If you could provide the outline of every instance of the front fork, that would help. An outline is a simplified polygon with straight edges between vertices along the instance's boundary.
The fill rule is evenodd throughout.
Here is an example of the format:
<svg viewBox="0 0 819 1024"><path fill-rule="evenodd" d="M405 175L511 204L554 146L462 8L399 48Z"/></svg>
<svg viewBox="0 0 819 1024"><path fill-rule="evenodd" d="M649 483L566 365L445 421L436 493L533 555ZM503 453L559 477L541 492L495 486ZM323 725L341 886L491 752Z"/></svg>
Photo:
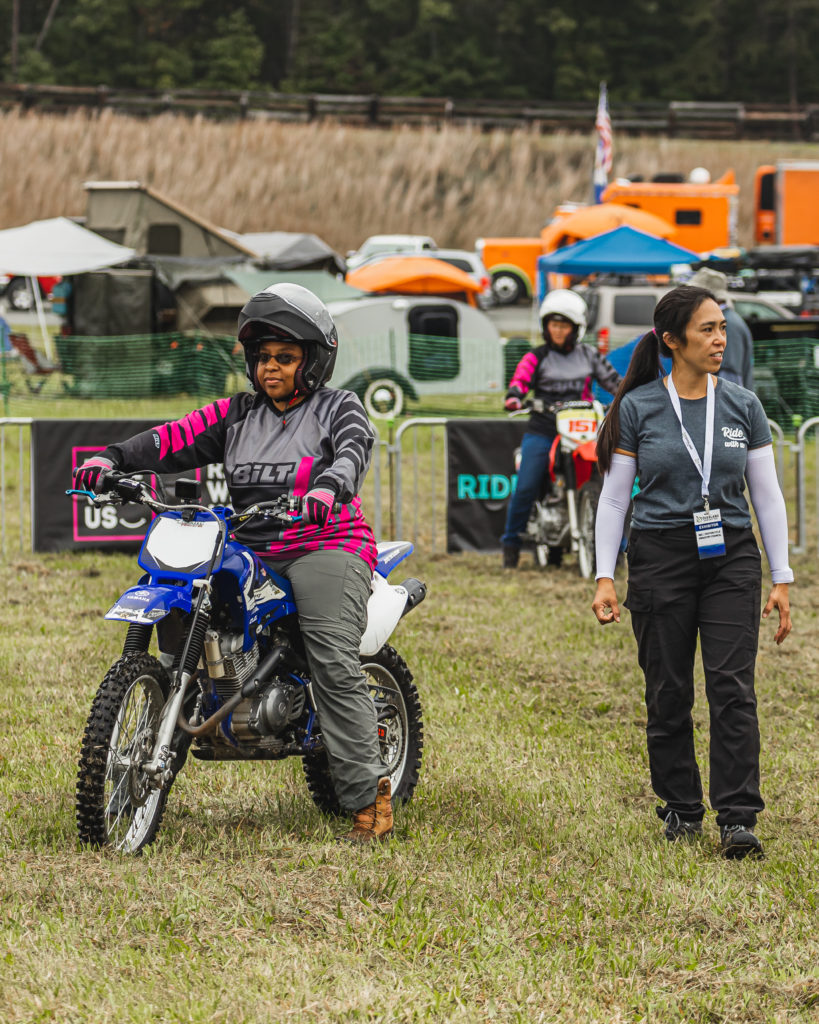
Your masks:
<svg viewBox="0 0 819 1024"><path fill-rule="evenodd" d="M155 741L151 745L152 756L141 766L142 770L151 780L151 785L155 788L164 789L169 787L174 777L172 764L176 755L171 745L176 728L177 720L182 709L188 686L195 673L186 671L180 669L170 697L163 709L158 733Z"/></svg>
<svg viewBox="0 0 819 1024"><path fill-rule="evenodd" d="M194 586L199 585L200 590L190 627L182 653L178 670L172 681L172 692L162 711L158 733L155 740L145 752L148 758L140 768L150 780L153 788L164 789L169 787L174 777L173 764L176 754L171 745L190 682L196 675L209 622L211 606L208 584L204 581L194 581Z"/></svg>
<svg viewBox="0 0 819 1024"><path fill-rule="evenodd" d="M571 488L566 490L567 511L569 522L571 538L571 551L576 553L579 549L579 524L577 506L577 495L575 489Z"/></svg>
<svg viewBox="0 0 819 1024"><path fill-rule="evenodd" d="M576 476L573 456L568 456L571 460L566 468L566 489L565 493L571 540L571 551L576 553L579 549L579 523L577 501Z"/></svg>

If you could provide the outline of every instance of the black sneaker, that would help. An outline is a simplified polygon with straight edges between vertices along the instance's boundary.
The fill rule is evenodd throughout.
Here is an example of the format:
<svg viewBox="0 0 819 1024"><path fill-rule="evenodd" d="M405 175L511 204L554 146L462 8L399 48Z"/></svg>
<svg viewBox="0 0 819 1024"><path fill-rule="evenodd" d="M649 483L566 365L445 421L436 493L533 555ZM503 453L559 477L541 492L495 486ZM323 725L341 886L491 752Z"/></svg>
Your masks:
<svg viewBox="0 0 819 1024"><path fill-rule="evenodd" d="M503 569L514 569L518 566L520 554L520 548L510 545L503 545Z"/></svg>
<svg viewBox="0 0 819 1024"><path fill-rule="evenodd" d="M664 836L669 842L684 841L690 842L700 837L702 833L702 820L692 820L682 819L676 812L669 810L664 818Z"/></svg>
<svg viewBox="0 0 819 1024"><path fill-rule="evenodd" d="M733 824L720 827L722 854L726 859L742 859L748 856L756 858L764 857L761 841L755 834L752 826L740 824Z"/></svg>

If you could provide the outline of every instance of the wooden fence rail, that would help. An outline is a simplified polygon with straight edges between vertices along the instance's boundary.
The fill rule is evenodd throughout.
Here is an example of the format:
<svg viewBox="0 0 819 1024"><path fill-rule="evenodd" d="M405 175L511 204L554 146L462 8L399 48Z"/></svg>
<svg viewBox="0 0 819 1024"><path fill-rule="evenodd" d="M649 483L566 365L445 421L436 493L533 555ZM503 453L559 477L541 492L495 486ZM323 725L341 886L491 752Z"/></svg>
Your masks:
<svg viewBox="0 0 819 1024"><path fill-rule="evenodd" d="M387 128L401 124L470 124L485 130L526 127L536 131L590 132L593 128L597 106L592 102L550 102L391 96L284 93L269 91L223 91L184 89L140 92L112 88L0 83L0 110L19 109L58 114L78 109L97 110L108 109L137 116L149 116L165 112L220 119L250 118L300 122L333 119L345 123ZM819 141L819 103L797 107L726 102L704 103L674 101L667 103L613 104L610 111L614 130L622 134L721 139L763 139L793 141Z"/></svg>

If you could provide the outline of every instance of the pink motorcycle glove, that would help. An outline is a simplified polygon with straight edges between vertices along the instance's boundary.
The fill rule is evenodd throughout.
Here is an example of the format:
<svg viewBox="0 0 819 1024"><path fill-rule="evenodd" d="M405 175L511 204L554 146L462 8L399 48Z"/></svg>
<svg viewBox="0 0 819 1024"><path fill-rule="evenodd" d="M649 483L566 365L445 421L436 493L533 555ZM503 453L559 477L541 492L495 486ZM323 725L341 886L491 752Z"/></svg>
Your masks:
<svg viewBox="0 0 819 1024"><path fill-rule="evenodd" d="M307 524L311 524L321 527L326 525L331 515L336 495L331 491L318 488L310 490L303 498L303 521Z"/></svg>
<svg viewBox="0 0 819 1024"><path fill-rule="evenodd" d="M115 466L110 460L100 457L92 457L75 469L73 475L75 485L77 489L90 491L96 493L96 487L102 472L112 470Z"/></svg>
<svg viewBox="0 0 819 1024"><path fill-rule="evenodd" d="M510 396L505 399L504 408L508 411L517 411L522 409L522 402L517 396Z"/></svg>

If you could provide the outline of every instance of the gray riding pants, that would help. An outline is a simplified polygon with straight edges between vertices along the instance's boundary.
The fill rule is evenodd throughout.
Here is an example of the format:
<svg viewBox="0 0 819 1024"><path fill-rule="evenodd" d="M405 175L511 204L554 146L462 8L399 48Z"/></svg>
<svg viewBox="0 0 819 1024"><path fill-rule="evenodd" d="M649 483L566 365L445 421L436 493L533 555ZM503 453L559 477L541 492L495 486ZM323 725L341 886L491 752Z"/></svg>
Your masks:
<svg viewBox="0 0 819 1024"><path fill-rule="evenodd" d="M359 647L366 624L372 572L360 557L338 550L319 550L288 560L266 560L271 569L289 580L292 586L312 680L322 734L337 797L345 810L359 810L375 802L378 779L389 773L382 761L378 739L376 713L359 660Z"/></svg>

